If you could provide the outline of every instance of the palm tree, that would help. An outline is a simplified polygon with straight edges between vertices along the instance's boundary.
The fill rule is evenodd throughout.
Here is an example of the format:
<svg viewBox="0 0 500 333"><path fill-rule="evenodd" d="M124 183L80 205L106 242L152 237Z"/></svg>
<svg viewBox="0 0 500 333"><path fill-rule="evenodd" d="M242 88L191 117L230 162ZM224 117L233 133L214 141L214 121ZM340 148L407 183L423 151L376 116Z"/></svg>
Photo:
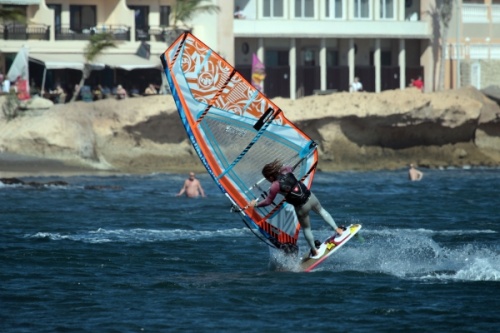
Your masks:
<svg viewBox="0 0 500 333"><path fill-rule="evenodd" d="M91 36L89 42L86 46L84 52L84 57L85 61L81 80L79 84L79 89L83 86L85 81L90 75L93 69L93 65L92 64L96 57L97 57L106 49L112 47L117 47L114 39L112 33L108 32L102 33L97 33ZM75 91L71 100L71 102L75 101L78 95L78 91Z"/></svg>
<svg viewBox="0 0 500 333"><path fill-rule="evenodd" d="M172 30L166 31L166 40L169 44L173 42L178 36L182 32L186 30L191 30L191 26L188 26L188 22L192 19L195 14L202 13L218 13L220 10L219 6L208 3L205 3L209 0L176 0L171 13L172 23ZM186 29L179 29L179 26L182 24Z"/></svg>
<svg viewBox="0 0 500 333"><path fill-rule="evenodd" d="M452 17L453 7L453 0L438 0L439 8L439 16L442 27L441 42L441 56L440 63L439 82L438 89L443 91L444 87L444 79L445 65L446 55L447 41L449 26L450 21Z"/></svg>
<svg viewBox="0 0 500 333"><path fill-rule="evenodd" d="M13 21L23 23L27 22L26 21L26 16L24 12L19 8L6 7L2 7L1 9L0 7L0 18L3 22L8 21Z"/></svg>
<svg viewBox="0 0 500 333"><path fill-rule="evenodd" d="M187 27L187 22L191 20L194 15L198 13L216 13L220 10L219 6L211 4L205 4L206 0L176 0L171 14L173 19L173 26L176 30L181 22Z"/></svg>

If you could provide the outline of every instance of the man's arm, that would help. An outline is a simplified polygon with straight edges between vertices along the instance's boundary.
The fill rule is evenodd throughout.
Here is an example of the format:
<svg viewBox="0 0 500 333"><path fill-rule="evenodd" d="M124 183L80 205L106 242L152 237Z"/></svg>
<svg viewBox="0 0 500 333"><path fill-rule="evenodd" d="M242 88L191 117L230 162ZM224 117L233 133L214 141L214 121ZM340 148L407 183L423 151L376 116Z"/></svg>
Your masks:
<svg viewBox="0 0 500 333"><path fill-rule="evenodd" d="M257 204L257 202L256 200L252 200L251 205L255 207L264 207L269 205L272 203L276 196L279 191L279 183L275 181L276 182L273 182L270 188L269 193L265 200Z"/></svg>
<svg viewBox="0 0 500 333"><path fill-rule="evenodd" d="M183 186L179 192L176 196L180 196L186 191L187 183L186 185L187 181L187 180L185 181Z"/></svg>
<svg viewBox="0 0 500 333"><path fill-rule="evenodd" d="M202 197L205 197L205 194L200 182L198 180L198 187L200 194L201 192Z"/></svg>

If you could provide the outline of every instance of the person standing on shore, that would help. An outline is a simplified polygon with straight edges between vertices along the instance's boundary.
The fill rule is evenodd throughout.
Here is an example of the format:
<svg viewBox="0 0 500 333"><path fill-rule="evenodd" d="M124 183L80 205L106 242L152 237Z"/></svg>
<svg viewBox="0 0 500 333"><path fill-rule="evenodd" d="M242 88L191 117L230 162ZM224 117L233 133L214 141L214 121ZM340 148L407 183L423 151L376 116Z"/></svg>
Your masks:
<svg viewBox="0 0 500 333"><path fill-rule="evenodd" d="M420 181L423 177L423 173L415 168L414 164L410 164L410 169L409 167L408 174L409 180L414 181Z"/></svg>
<svg viewBox="0 0 500 333"><path fill-rule="evenodd" d="M10 89L11 85L10 81L7 77L3 77L2 80L1 85L2 83L2 91L5 95L6 94L10 93Z"/></svg>
<svg viewBox="0 0 500 333"><path fill-rule="evenodd" d="M179 192L176 196L180 196L185 193L186 196L190 198L195 198L199 196L205 197L205 194L203 189L199 180L195 178L195 173L190 171L188 179L186 179L183 186Z"/></svg>
<svg viewBox="0 0 500 333"><path fill-rule="evenodd" d="M116 98L120 100L124 99L128 97L127 91L125 90L121 84L119 84L116 89Z"/></svg>
<svg viewBox="0 0 500 333"><path fill-rule="evenodd" d="M413 86L420 90L421 91L423 91L424 87L424 84L421 76L417 76L419 77L417 79L413 81Z"/></svg>
<svg viewBox="0 0 500 333"><path fill-rule="evenodd" d="M354 77L354 81L351 85L350 90L350 92L359 92L363 91L363 86L361 82L360 82L358 77Z"/></svg>

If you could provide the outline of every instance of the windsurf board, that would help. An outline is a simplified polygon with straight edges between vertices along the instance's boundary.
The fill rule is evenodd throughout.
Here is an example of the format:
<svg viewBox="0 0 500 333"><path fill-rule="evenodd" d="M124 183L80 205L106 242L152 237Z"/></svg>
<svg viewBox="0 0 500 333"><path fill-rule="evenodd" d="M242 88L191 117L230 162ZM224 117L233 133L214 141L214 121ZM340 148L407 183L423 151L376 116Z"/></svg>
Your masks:
<svg viewBox="0 0 500 333"><path fill-rule="evenodd" d="M310 272L316 268L330 256L337 251L355 235L357 234L362 227L360 224L354 224L347 227L341 235L335 234L324 241L320 246L318 250L319 254L315 257L311 257L308 252L305 254L302 260L300 265L300 269L305 272Z"/></svg>

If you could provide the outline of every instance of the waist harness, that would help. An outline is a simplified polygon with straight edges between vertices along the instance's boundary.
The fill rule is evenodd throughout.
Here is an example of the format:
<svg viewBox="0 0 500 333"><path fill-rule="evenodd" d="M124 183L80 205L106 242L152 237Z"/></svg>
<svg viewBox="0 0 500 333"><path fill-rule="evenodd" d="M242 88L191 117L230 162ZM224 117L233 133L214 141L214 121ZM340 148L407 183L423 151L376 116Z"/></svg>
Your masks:
<svg viewBox="0 0 500 333"><path fill-rule="evenodd" d="M310 196L310 191L305 184L297 180L293 173L290 172L285 174L281 174L278 178L281 193L284 194L286 202L291 204L296 207L299 207L306 203Z"/></svg>

